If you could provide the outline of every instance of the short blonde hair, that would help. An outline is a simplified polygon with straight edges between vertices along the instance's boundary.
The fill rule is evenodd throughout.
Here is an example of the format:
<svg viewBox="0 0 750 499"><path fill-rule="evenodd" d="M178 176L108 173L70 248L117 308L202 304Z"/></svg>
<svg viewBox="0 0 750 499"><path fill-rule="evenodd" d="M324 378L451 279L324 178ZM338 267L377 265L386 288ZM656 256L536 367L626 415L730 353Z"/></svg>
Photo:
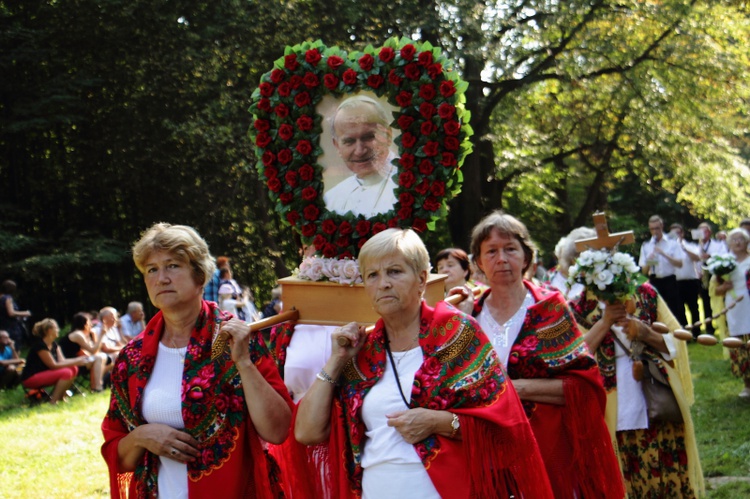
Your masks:
<svg viewBox="0 0 750 499"><path fill-rule="evenodd" d="M471 251L474 261L479 261L481 254L481 245L485 240L489 238L493 230L497 231L502 235L517 239L520 243L524 252L526 262L522 271L524 274L534 262L537 249L530 237L527 227L521 221L510 215L498 210L486 216L476 225L472 231L471 242Z"/></svg>
<svg viewBox="0 0 750 499"><path fill-rule="evenodd" d="M193 270L193 276L197 285L204 286L210 280L216 268L207 244L203 238L191 227L183 225L173 225L166 223L157 223L142 233L140 240L134 244L132 251L135 264L141 273L145 273L145 263L152 253L159 251L164 251L189 264Z"/></svg>
<svg viewBox="0 0 750 499"><path fill-rule="evenodd" d="M746 244L750 244L750 234L744 229L740 227L732 230L727 234L727 239L730 239L735 236L739 236L744 240Z"/></svg>
<svg viewBox="0 0 750 499"><path fill-rule="evenodd" d="M405 258L409 266L417 275L423 271L429 272L431 267L429 254L420 237L412 229L402 229L393 228L382 231L371 238L361 247L358 260L360 271L364 275L365 269L368 263L395 254L400 254Z"/></svg>

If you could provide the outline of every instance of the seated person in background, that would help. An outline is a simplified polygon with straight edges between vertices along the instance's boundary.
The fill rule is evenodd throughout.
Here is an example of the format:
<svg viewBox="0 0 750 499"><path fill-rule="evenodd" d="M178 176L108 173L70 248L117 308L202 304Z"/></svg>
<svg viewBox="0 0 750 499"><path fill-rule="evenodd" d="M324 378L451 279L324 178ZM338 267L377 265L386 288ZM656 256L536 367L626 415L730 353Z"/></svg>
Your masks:
<svg viewBox="0 0 750 499"><path fill-rule="evenodd" d="M101 322L101 331L100 336L101 346L101 350L107 354L114 361L121 350L128 342L122 335L117 327L118 315L117 310L112 307L106 307L101 310L99 314Z"/></svg>
<svg viewBox="0 0 750 499"><path fill-rule="evenodd" d="M142 303L135 301L128 303L126 314L120 319L119 326L120 331L125 340L129 341L140 333L145 327L145 323L144 318L145 316Z"/></svg>
<svg viewBox="0 0 750 499"><path fill-rule="evenodd" d="M24 364L24 360L19 357L15 349L15 345L7 331L0 329L0 389L13 388L20 383L20 376L17 367Z"/></svg>
<svg viewBox="0 0 750 499"><path fill-rule="evenodd" d="M88 314L80 312L73 316L70 332L60 340L60 347L66 358L84 357L88 360L84 366L90 371L90 387L92 392L101 392L103 388L103 374L110 369L113 364L109 356L101 350L101 337L97 338L91 329L91 323Z"/></svg>
<svg viewBox="0 0 750 499"><path fill-rule="evenodd" d="M78 372L78 367L86 364L87 358L81 357L66 359L56 341L59 333L59 327L55 320L46 318L34 325L32 332L33 337L32 342L21 377L22 384L26 389L41 388L48 386L54 386L50 399L50 403L55 404L62 399L66 392L72 385Z"/></svg>

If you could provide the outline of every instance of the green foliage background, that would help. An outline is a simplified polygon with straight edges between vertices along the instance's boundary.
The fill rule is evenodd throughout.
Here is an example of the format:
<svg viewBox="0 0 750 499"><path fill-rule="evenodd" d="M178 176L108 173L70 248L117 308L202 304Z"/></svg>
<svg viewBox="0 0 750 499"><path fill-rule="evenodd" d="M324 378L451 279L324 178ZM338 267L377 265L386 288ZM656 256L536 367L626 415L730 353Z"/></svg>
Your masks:
<svg viewBox="0 0 750 499"><path fill-rule="evenodd" d="M548 258L557 239L572 228L589 223L593 211L605 209L611 214L610 230L636 229L643 237L646 218L654 212L690 227L704 218L729 229L750 213L747 183L750 148L747 113L750 24L747 2L723 0L577 0L572 2L463 0L401 0L364 3L351 0L248 1L18 0L0 2L0 277L19 283L18 303L39 318L51 315L64 323L76 311L110 304L122 309L130 299L148 300L128 252L141 231L157 221L190 224L206 237L214 254L233 256L235 276L264 302L276 278L287 275L298 263L297 246L289 229L281 224L254 169L252 146L246 135L251 119L247 109L252 91L286 46L314 39L356 51L394 36L409 36L443 47L470 85L466 102L472 117L474 151L463 167L464 185L449 214L426 239L432 253L447 245L467 246L467 234L482 215L501 206L526 222Z"/></svg>

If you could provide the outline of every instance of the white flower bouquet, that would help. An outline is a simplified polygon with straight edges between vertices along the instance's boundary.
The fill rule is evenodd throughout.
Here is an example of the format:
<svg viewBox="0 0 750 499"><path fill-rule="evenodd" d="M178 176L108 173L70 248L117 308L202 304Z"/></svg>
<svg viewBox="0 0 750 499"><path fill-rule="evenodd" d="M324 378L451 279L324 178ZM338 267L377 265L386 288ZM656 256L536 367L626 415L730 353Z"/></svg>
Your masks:
<svg viewBox="0 0 750 499"><path fill-rule="evenodd" d="M299 268L295 270L294 276L300 279L315 281L327 281L350 285L362 283L362 278L360 274L357 261L352 259L342 259L326 258L315 256L310 256L303 260Z"/></svg>
<svg viewBox="0 0 750 499"><path fill-rule="evenodd" d="M640 269L636 264L632 256L626 253L618 252L611 253L605 250L586 250L580 254L575 263L570 267L568 281L571 285L575 283L580 283L599 300L612 303L617 300L623 301L634 295L637 285L643 281L643 276L639 273Z"/></svg>
<svg viewBox="0 0 750 499"><path fill-rule="evenodd" d="M730 254L725 254L721 255L714 255L709 257L704 268L706 270L711 274L720 277L726 276L736 268L737 264L734 255Z"/></svg>

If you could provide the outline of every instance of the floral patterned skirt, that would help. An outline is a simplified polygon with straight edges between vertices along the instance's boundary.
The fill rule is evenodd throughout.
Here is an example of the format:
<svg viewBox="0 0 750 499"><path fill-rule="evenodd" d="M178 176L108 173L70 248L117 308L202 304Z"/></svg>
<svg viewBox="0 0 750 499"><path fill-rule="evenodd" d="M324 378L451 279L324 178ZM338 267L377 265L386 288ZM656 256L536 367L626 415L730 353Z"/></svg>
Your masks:
<svg viewBox="0 0 750 499"><path fill-rule="evenodd" d="M628 497L641 499L650 498L689 498L696 497L688 475L688 461L684 435L685 431L683 423L652 422L649 429L621 431L616 432L619 455L625 480Z"/></svg>
<svg viewBox="0 0 750 499"><path fill-rule="evenodd" d="M731 371L733 375L744 380L750 379L750 346L746 343L744 346L730 349ZM748 334L740 338L747 340Z"/></svg>

